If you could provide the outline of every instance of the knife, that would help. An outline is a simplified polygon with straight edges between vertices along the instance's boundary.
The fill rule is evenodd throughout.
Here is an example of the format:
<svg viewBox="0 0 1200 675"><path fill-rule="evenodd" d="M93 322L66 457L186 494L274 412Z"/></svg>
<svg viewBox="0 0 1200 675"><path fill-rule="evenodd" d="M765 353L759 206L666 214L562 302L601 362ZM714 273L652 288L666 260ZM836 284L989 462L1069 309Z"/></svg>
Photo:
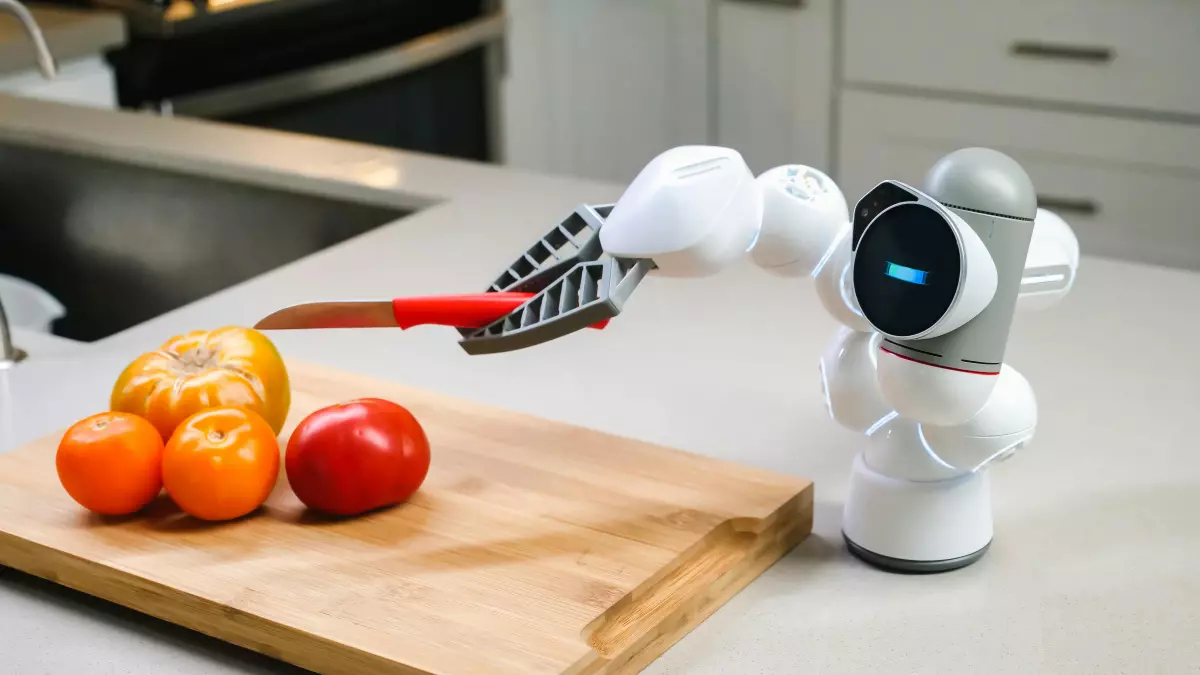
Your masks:
<svg viewBox="0 0 1200 675"><path fill-rule="evenodd" d="M512 312L533 297L534 293L504 292L398 298L388 301L321 302L300 304L279 310L260 320L254 327L261 330L357 328L372 328L387 327L405 329L420 325L440 325L461 328L482 328ZM607 319L591 325L596 329L602 329L609 323Z"/></svg>

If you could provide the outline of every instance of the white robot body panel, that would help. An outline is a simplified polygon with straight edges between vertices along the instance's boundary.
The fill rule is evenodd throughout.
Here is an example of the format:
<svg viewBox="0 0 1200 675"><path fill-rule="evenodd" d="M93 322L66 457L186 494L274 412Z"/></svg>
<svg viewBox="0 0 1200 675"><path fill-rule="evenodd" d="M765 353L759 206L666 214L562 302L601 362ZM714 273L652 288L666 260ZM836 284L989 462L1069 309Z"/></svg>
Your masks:
<svg viewBox="0 0 1200 675"><path fill-rule="evenodd" d="M879 347L877 377L884 399L901 415L927 424L951 426L963 423L979 412L990 399L998 375L976 373L922 363L892 350L896 347L885 340Z"/></svg>
<svg viewBox="0 0 1200 675"><path fill-rule="evenodd" d="M1023 375L1006 363L995 380L991 395L985 405L967 421L952 427L937 427L926 423L929 438L933 439L935 433L941 433L943 429L953 429L958 435L978 438L1001 437L1028 432L1037 425L1037 406L1035 392Z"/></svg>
<svg viewBox="0 0 1200 675"><path fill-rule="evenodd" d="M895 478L868 466L865 453L855 458L851 471L850 484L843 515L842 529L848 545L856 555L880 567L915 572L934 572L954 569L970 563L985 552L993 537L993 522L989 481L987 472L968 473L949 480L920 481ZM886 452L922 455L924 450L915 431L909 434L896 434L886 440Z"/></svg>
<svg viewBox="0 0 1200 675"><path fill-rule="evenodd" d="M693 277L710 275L742 258L753 245L761 225L763 204L754 176L739 153L731 149L711 146L684 146L671 149L659 155L641 171L611 210L599 235L603 250L614 258L651 259L656 265L655 274L662 276Z"/></svg>
<svg viewBox="0 0 1200 675"><path fill-rule="evenodd" d="M756 179L763 198L762 225L751 255L756 265L777 276L802 277L811 275L849 221L846 200L837 185L824 172L802 165L784 165L765 172Z"/></svg>
<svg viewBox="0 0 1200 675"><path fill-rule="evenodd" d="M1037 404L1032 388L1024 377L1010 366L1004 365L983 407L962 424L943 426L923 423L913 427L914 435L919 428L926 455L897 455L878 452L879 444L873 443L868 451L868 463L873 469L895 477L913 480L940 480L979 470L1031 439L1037 423ZM819 363L822 390L830 416L844 427L867 436L893 433L911 420L889 405L879 384L877 351L883 336L877 333L864 333L842 327L827 347ZM919 461L911 464L913 456Z"/></svg>
<svg viewBox="0 0 1200 675"><path fill-rule="evenodd" d="M949 464L938 457L925 437L923 425L893 413L869 433L870 440L863 454L864 462L872 471L897 480L919 482L940 482L958 479L969 472Z"/></svg>
<svg viewBox="0 0 1200 675"><path fill-rule="evenodd" d="M1015 370L1005 365L985 406L967 422L956 426L937 426L919 423L892 411L867 430L869 444L852 465L849 492L843 514L843 532L851 549L860 557L883 567L908 571L942 571L965 565L984 554L994 533L987 467L1006 458L1029 441L1035 431L1037 415L1036 400L1027 381Z"/></svg>
<svg viewBox="0 0 1200 675"><path fill-rule="evenodd" d="M828 414L841 425L855 432L869 435L871 431L896 413L884 399L877 380L876 371L876 353L882 336L878 333L862 332L843 326L827 347L819 362L822 389Z"/></svg>
<svg viewBox="0 0 1200 675"><path fill-rule="evenodd" d="M957 469L975 472L982 470L992 463L1010 457L1017 448L1027 445L1035 433L1038 417L1037 399L1032 387L1020 373L1006 363L996 379L996 384L991 396L984 407L965 423L953 426L922 425L922 436L935 456L944 463Z"/></svg>
<svg viewBox="0 0 1200 675"><path fill-rule="evenodd" d="M1041 310L1054 305L1069 293L1073 285L1079 262L1080 250L1078 239L1069 225L1056 214L1048 210L1039 208L1035 217L1034 226L1017 303L1018 310Z"/></svg>
<svg viewBox="0 0 1200 675"><path fill-rule="evenodd" d="M1036 400L1027 381L1017 371L1006 365L999 374L992 398L969 422L954 426L931 426L895 414L869 431L869 447L855 459L851 472L850 487L843 515L843 532L854 553L879 566L910 571L940 571L960 567L984 554L994 533L987 468L994 462L1005 460L1033 437L1037 418Z"/></svg>
<svg viewBox="0 0 1200 675"><path fill-rule="evenodd" d="M852 252L850 247L851 235L851 226L846 222L811 274L815 281L816 292L825 311L843 325L860 332L874 332L870 324L863 315L854 298L851 270Z"/></svg>

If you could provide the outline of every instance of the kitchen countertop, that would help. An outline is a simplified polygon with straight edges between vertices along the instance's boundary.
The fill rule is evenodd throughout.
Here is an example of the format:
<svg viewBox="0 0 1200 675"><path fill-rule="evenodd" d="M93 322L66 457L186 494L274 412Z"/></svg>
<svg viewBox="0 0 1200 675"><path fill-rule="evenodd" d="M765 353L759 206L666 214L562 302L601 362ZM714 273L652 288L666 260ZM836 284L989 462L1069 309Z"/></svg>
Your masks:
<svg viewBox="0 0 1200 675"><path fill-rule="evenodd" d="M534 349L492 356L466 356L451 329L303 331L272 334L284 355L805 477L816 481L816 526L807 540L647 669L651 674L812 673L1183 673L1200 667L1200 461L1193 418L1200 406L1200 352L1194 348L1199 274L1085 256L1073 294L1052 309L1018 316L1007 356L1038 392L1041 422L1032 446L992 471L997 538L981 563L941 576L898 576L871 569L848 555L840 538L840 512L851 460L864 441L827 418L815 364L837 326L822 310L809 280L778 280L744 263L705 280L649 279L606 331L584 331ZM0 451L57 430L104 405L111 380L128 359L182 330L254 321L276 308L300 301L481 290L507 261L578 204L614 200L620 186L544 176L338 142L0 97L0 142L17 141L418 210L408 217L88 346L40 345L28 362L0 377ZM288 666L5 569L0 580L0 672L214 674L298 672Z"/></svg>
<svg viewBox="0 0 1200 675"><path fill-rule="evenodd" d="M60 64L75 59L95 55L125 44L127 37L126 24L121 14L113 11L78 9L34 3L25 3L42 29L48 48ZM12 16L4 14L0 16L0 75L29 70L36 68L33 49L28 37L20 23Z"/></svg>

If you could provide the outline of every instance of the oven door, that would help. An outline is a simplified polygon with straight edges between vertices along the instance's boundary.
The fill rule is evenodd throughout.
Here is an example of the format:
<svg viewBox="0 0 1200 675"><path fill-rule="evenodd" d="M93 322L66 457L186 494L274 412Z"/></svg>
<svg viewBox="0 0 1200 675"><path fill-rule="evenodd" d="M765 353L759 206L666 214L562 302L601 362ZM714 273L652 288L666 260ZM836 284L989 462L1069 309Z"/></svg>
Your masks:
<svg viewBox="0 0 1200 675"><path fill-rule="evenodd" d="M497 92L505 17L498 11L378 51L199 92L183 94L163 100L159 105L161 113L219 120L227 122L484 161L498 161L499 133Z"/></svg>

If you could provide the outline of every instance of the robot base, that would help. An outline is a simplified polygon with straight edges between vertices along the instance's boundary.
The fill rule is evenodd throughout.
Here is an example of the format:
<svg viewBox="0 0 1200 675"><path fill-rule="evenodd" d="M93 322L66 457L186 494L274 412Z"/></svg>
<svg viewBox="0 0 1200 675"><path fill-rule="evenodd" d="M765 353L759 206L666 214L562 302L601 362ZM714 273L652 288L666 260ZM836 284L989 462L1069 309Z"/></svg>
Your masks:
<svg viewBox="0 0 1200 675"><path fill-rule="evenodd" d="M991 542L974 553L958 558L932 561L899 559L875 553L860 546L854 542L843 532L843 537L847 545L848 550L857 558L875 567L891 572L911 574L930 574L954 570L970 565L984 556Z"/></svg>
<svg viewBox="0 0 1200 675"><path fill-rule="evenodd" d="M989 546L993 535L990 489L986 471L973 472L937 480L915 480L885 475L868 466L865 452L855 458L843 520L843 535L852 554L871 565L890 571L909 573L928 573L948 571L966 566L982 558Z"/></svg>

